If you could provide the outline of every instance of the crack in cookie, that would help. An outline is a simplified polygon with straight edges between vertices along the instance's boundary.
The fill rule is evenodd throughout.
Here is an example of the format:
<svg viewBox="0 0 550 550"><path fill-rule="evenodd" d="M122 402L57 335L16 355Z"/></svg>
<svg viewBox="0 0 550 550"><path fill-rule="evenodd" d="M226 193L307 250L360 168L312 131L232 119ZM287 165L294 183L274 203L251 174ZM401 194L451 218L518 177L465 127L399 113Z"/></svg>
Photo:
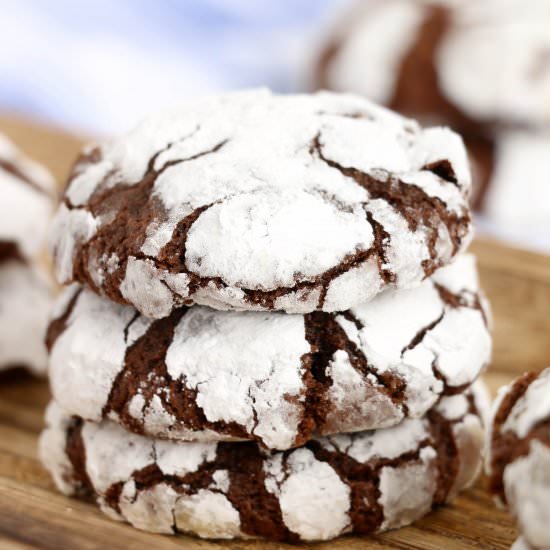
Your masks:
<svg viewBox="0 0 550 550"><path fill-rule="evenodd" d="M283 452L268 451L254 443L186 443L166 442L131 435L107 421L97 425L76 419L64 419L53 404L48 412L48 427L41 440L42 453L54 442L63 447L47 457L46 464L58 480L61 474L67 484L65 492L88 493L122 519L144 528L150 525L146 510L155 510L155 530L166 533L193 532L202 536L231 538L240 536L261 537L276 541L325 540L344 533L375 533L409 523L453 498L458 490L470 485L476 477L480 456L482 430L477 405L485 406L477 388L474 401L467 394L446 398L427 416L387 430L338 435L312 440L302 447ZM135 468L114 466L104 479L96 475L109 459L109 442L115 440L119 459L133 452ZM209 501L218 503L212 513L221 515L207 527L194 521L196 510ZM63 467L54 459L60 450L70 463ZM306 522L302 510L308 513Z"/></svg>
<svg viewBox="0 0 550 550"><path fill-rule="evenodd" d="M77 281L117 302L132 304L146 316L162 319L182 304L241 310L283 310L289 313L342 311L369 300L387 287L410 287L450 261L468 242L471 224L467 206L469 176L460 139L444 129L422 130L410 121L400 119L358 98L326 94L310 96L277 96L258 91L209 99L186 111L150 120L124 139L86 151L73 170L54 225L52 245L58 277L62 282ZM395 154L387 155L377 141L381 137ZM362 138L370 145L370 153L362 148Z"/></svg>
<svg viewBox="0 0 550 550"><path fill-rule="evenodd" d="M419 417L442 397L462 392L474 381L490 358L490 338L478 286L474 286L475 270L471 257L463 256L414 290L385 293L364 306L338 314L319 312L303 315L260 312L221 312L198 306L177 308L166 319L154 320L143 317L132 308L111 303L75 286L64 297L46 337L51 351L50 371L53 394L66 411L90 419L110 418L137 433L172 439L251 439L271 448L284 449L305 443L315 435L390 426L408 417ZM81 348L85 343L95 352L91 355ZM91 399L83 397L95 388ZM82 339L82 329L91 337Z"/></svg>

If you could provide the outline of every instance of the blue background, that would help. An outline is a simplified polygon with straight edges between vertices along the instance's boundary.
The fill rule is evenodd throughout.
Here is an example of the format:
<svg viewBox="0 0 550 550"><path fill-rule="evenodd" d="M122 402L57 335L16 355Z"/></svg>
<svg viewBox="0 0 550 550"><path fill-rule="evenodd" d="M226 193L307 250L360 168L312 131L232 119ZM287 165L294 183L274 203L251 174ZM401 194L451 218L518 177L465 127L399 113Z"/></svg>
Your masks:
<svg viewBox="0 0 550 550"><path fill-rule="evenodd" d="M266 85L278 91L294 91L306 88L308 62L314 53L318 38L333 12L341 10L348 0L7 0L0 0L0 111L26 114L63 126L91 133L108 133L123 131L148 112L180 101L185 97L228 89Z"/></svg>

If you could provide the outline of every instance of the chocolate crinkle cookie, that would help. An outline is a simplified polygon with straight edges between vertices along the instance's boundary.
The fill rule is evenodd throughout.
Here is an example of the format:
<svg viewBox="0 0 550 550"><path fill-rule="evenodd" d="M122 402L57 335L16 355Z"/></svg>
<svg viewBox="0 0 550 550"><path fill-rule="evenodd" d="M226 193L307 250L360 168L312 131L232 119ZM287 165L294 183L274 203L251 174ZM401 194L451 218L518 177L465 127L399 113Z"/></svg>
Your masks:
<svg viewBox="0 0 550 550"><path fill-rule="evenodd" d="M260 538L289 542L325 540L347 533L368 534L407 525L450 500L475 480L480 464L487 396L477 379L491 357L490 310L479 285L474 257L464 253L471 237L469 167L460 137L445 128L426 128L356 96L329 93L277 97L264 89L193 101L176 110L150 118L124 138L86 150L75 165L54 222L51 243L59 281L69 285L56 304L47 333L53 399L40 445L41 458L62 493L95 498L105 514L144 530L162 533L188 533L207 538Z"/></svg>
<svg viewBox="0 0 550 550"><path fill-rule="evenodd" d="M367 2L359 2L339 21L323 46L314 77L318 87L359 93L400 112L422 117L431 115L465 131L478 131L481 126L494 126L508 124L550 124L550 112L547 106L550 89L550 64L547 57L550 44L550 3L546 0L485 0L481 2L466 2L462 0L374 0Z"/></svg>
<svg viewBox="0 0 550 550"><path fill-rule="evenodd" d="M52 300L52 287L51 282L41 268L37 256L44 244L46 228L53 210L53 179L45 169L22 154L7 138L0 134L0 357L0 371L18 367L25 367L36 373L44 373L47 363L46 349L43 342Z"/></svg>
<svg viewBox="0 0 550 550"><path fill-rule="evenodd" d="M499 503L507 505L512 513L517 519L522 536L513 547L518 550L523 549L543 550L550 548L550 382L550 367L540 373L527 373L508 386L501 389L494 405L492 424L487 438L486 471L490 479L490 489Z"/></svg>
<svg viewBox="0 0 550 550"><path fill-rule="evenodd" d="M111 303L75 285L61 297L48 332L50 351L50 380L55 399L64 412L97 422L106 417L137 433L164 438L198 440L254 439L271 449L285 449L302 444L317 435L382 428L396 424L408 417L419 418L435 405L440 396L459 393L470 385L488 363L491 350L487 305L479 289L473 256L463 255L412 290L389 291L374 298L370 303L339 313L286 314L279 312L223 312L200 306L179 309L159 321L140 316L134 308Z"/></svg>
<svg viewBox="0 0 550 550"><path fill-rule="evenodd" d="M220 309L251 310L279 310L291 313L344 311L366 302L386 288L412 288L463 250L471 238L471 222L468 207L470 180L465 151L460 138L446 128L423 128L360 97L327 93L278 97L264 89L198 100L147 120L129 134L115 141L86 149L75 165L55 220L51 246L60 283L77 282L115 302L133 305L144 317L165 318L182 305L200 304Z"/></svg>
<svg viewBox="0 0 550 550"><path fill-rule="evenodd" d="M185 532L208 538L262 537L278 541L325 540L346 533L374 533L406 525L456 496L457 492L473 483L479 470L483 431L479 412L488 406L483 390L477 383L470 392L444 398L425 417L406 420L394 428L317 438L288 452L267 451L253 442L230 443L218 442L178 442L154 439L130 433L111 421L95 423L62 414L56 403L49 407L46 427L40 442L42 459L52 474L60 490L69 495L90 495L96 498L102 510L111 517L128 522L140 529L164 533Z"/></svg>

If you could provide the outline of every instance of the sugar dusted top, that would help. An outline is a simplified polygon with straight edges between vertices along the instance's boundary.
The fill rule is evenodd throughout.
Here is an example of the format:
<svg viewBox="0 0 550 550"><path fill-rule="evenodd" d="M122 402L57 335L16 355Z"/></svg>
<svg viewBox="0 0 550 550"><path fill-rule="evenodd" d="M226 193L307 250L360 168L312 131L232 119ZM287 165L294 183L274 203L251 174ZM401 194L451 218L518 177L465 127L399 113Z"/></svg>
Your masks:
<svg viewBox="0 0 550 550"><path fill-rule="evenodd" d="M125 137L86 151L76 164L53 228L52 246L60 282L79 281L117 301L131 303L147 316L162 317L182 303L198 303L224 309L275 309L298 312L342 310L368 300L387 286L412 287L459 252L469 240L470 222L467 201L471 182L461 138L444 128L422 129L415 123L358 97L326 93L278 97L263 89L203 99L149 119Z"/></svg>

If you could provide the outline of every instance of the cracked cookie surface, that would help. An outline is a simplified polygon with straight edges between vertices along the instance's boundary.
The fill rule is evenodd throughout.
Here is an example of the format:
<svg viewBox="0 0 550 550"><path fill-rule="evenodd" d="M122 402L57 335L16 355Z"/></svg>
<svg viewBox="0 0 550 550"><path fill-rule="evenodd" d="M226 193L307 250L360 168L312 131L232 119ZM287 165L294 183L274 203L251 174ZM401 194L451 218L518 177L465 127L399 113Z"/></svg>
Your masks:
<svg viewBox="0 0 550 550"><path fill-rule="evenodd" d="M489 361L491 345L485 300L479 290L473 255L461 255L454 263L443 268L415 289L384 292L365 305L340 313L285 314L278 312L223 312L200 306L180 308L164 319L155 320L139 315L134 308L109 302L76 285L67 291L58 305L46 339L50 348L50 379L54 397L66 413L97 421L107 417L135 432L158 437L189 440L253 439L270 448L284 449L304 443L315 435L379 428L394 425L406 417L421 417L443 395L457 394L471 384Z"/></svg>
<svg viewBox="0 0 550 550"><path fill-rule="evenodd" d="M304 96L275 96L264 89L206 99L150 119L122 139L86 150L75 165L54 224L51 244L60 283L75 281L112 300L133 305L146 317L163 318L182 305L207 305L217 309L272 310L301 313L342 311L367 301L386 288L414 287L465 248L472 234L467 200L471 186L464 148L459 137L443 127L422 130L415 122L404 119L359 97L326 93Z"/></svg>
<svg viewBox="0 0 550 550"><path fill-rule="evenodd" d="M332 436L312 440L302 447L285 452L268 451L251 442L172 442L135 435L108 421L94 423L63 415L54 402L47 412L47 426L40 443L42 460L53 476L60 490L69 495L94 496L103 511L111 517L128 522L140 529L163 533L186 532L206 538L260 537L280 541L325 540L347 533L368 534L407 525L453 498L475 480L479 469L483 434L478 408L486 408L485 395L476 382L471 392L443 398L423 419L407 419L397 426L389 429Z"/></svg>
<svg viewBox="0 0 550 550"><path fill-rule="evenodd" d="M43 167L32 161L24 155L4 136L0 133L0 189L2 198L0 204L0 263L15 259L30 259L36 255L44 243L46 230L53 210L53 197L54 185L53 178Z"/></svg>
<svg viewBox="0 0 550 550"><path fill-rule="evenodd" d="M550 499L550 367L538 374L533 372L525 374L510 385L501 389L493 408L492 424L487 437L486 471L489 476L490 489L500 503L507 504L513 514L517 519L524 540L523 544L536 548L550 548L550 533L548 529L550 518L548 503ZM522 542L518 541L518 549Z"/></svg>

